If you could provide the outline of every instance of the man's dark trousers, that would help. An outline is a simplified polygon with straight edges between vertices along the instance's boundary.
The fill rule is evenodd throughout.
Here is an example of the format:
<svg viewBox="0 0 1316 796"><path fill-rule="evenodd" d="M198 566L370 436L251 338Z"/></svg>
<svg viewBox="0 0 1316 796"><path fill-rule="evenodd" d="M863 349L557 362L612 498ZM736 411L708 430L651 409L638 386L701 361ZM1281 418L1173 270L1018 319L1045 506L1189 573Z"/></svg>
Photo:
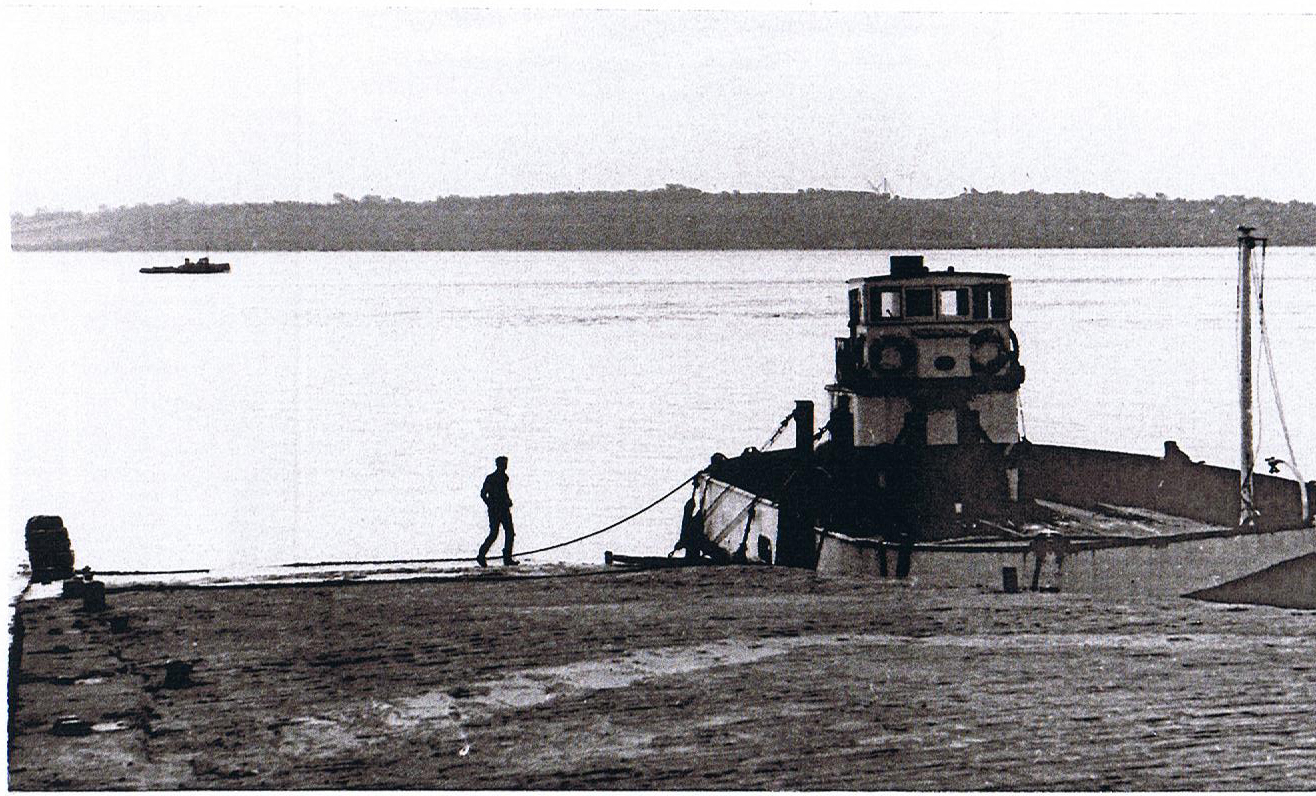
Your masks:
<svg viewBox="0 0 1316 796"><path fill-rule="evenodd" d="M502 507L488 506L488 512L490 532L480 548L479 558L484 559L496 540L500 524L505 532L503 552L504 561L510 560L512 556L514 533L510 507Z"/></svg>

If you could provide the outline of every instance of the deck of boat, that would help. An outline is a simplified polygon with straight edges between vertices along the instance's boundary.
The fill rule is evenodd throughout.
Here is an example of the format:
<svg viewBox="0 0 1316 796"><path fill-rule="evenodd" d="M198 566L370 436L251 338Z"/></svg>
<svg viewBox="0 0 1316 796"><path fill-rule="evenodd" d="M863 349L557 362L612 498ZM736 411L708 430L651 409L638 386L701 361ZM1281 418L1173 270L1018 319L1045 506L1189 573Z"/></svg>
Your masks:
<svg viewBox="0 0 1316 796"><path fill-rule="evenodd" d="M1003 588L1006 568L1014 568L1021 588L1059 589L1112 596L1188 594L1229 582L1316 551L1316 532L1303 522L1299 483L1266 475L1255 475L1257 521L1252 528L1238 529L1237 471L1128 453L1030 444L1015 447L987 445L928 448L882 447L836 453L825 448L805 457L794 451L751 452L713 464L703 476L701 498L706 535L735 560L816 567L821 573L908 578L928 585ZM1316 594L1305 596L1296 588L1281 590L1275 604L1316 608ZM1017 499L1007 498L1006 468L1018 469Z"/></svg>

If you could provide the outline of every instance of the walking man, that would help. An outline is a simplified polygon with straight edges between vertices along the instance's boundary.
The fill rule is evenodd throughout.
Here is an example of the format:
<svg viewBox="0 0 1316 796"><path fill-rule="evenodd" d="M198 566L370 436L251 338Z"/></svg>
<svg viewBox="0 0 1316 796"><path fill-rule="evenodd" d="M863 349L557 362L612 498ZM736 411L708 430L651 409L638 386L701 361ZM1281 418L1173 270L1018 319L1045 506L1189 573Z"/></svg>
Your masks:
<svg viewBox="0 0 1316 796"><path fill-rule="evenodd" d="M495 459L496 469L485 478L480 494L487 507L489 522L489 533L480 548L476 563L481 567L487 566L486 555L496 540L500 524L504 531L503 563L507 566L515 566L519 563L512 558L514 534L511 510L512 502L508 493L507 456L500 456Z"/></svg>

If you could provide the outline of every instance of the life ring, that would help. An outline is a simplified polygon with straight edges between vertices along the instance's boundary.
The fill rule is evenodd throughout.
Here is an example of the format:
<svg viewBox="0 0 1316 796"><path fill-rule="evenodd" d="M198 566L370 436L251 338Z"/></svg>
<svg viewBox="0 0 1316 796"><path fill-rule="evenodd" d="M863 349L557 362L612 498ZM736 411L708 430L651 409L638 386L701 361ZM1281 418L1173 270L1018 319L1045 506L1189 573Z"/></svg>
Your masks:
<svg viewBox="0 0 1316 796"><path fill-rule="evenodd" d="M988 327L980 330L972 335L969 340L970 348L970 367L973 372L990 375L999 372L1013 357L1013 352L997 329Z"/></svg>
<svg viewBox="0 0 1316 796"><path fill-rule="evenodd" d="M907 373L913 369L917 358L917 349L912 339L902 335L884 335L872 341L869 348L869 364L871 369L887 375L897 375Z"/></svg>

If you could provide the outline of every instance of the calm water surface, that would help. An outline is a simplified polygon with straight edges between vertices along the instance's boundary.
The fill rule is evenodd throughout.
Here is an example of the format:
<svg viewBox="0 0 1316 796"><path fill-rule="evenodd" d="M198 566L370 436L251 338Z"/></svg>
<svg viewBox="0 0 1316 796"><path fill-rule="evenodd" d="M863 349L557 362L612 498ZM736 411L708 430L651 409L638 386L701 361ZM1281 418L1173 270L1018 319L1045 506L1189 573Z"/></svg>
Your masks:
<svg viewBox="0 0 1316 796"><path fill-rule="evenodd" d="M823 418L835 336L845 334L845 278L886 272L886 252L723 252L715 253L215 253L234 264L233 274L140 276L136 269L182 259L165 253L14 254L10 274L12 448L10 530L37 512L63 514L80 562L99 568L242 567L302 560L464 556L473 554L486 529L478 488L495 455L508 454L519 547L539 547L598 528L659 496L704 464L711 453L761 444L797 399L814 399ZM1231 249L1181 250L929 252L931 267L1008 272L1015 281L1015 321L1028 376L1022 391L1027 434L1036 441L1155 453L1172 437L1194 458L1237 466L1235 253ZM1300 464L1316 476L1316 316L1316 249L1273 249L1268 258L1266 306L1281 389ZM626 527L544 558L599 562L604 549L662 555L675 539L681 500L676 498ZM1261 373L1260 455L1286 458L1265 372Z"/></svg>

